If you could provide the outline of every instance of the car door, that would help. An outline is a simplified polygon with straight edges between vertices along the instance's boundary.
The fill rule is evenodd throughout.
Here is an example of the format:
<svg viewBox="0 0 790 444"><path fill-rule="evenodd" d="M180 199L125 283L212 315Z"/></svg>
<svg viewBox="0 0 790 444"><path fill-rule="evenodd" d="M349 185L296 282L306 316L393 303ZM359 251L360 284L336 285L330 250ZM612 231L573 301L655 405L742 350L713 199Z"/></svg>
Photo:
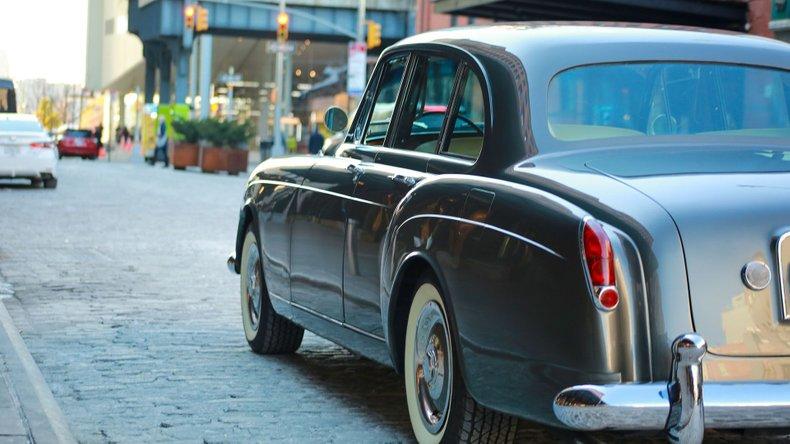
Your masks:
<svg viewBox="0 0 790 444"><path fill-rule="evenodd" d="M459 61L439 53L424 54L417 52L411 58L406 84L384 143L374 148L377 152L373 164L364 165L354 188L354 200L349 202L345 265L344 270L344 302L346 323L369 333L383 337L380 304L380 270L382 243L395 207L409 190L425 176L429 161L435 157L440 143L458 74Z"/></svg>
<svg viewBox="0 0 790 444"><path fill-rule="evenodd" d="M335 156L319 157L309 172L298 193L291 237L291 300L293 304L319 313L339 321L344 321L343 302L343 267L346 238L346 222L349 205L354 202L353 193L355 185L366 165L372 165L376 151L361 145L345 143L339 147ZM374 117L364 137L371 145L383 144L406 70L408 55L395 56L384 64L378 82L373 82L377 90L378 106L372 108ZM363 103L359 110L364 113L371 108L369 103Z"/></svg>

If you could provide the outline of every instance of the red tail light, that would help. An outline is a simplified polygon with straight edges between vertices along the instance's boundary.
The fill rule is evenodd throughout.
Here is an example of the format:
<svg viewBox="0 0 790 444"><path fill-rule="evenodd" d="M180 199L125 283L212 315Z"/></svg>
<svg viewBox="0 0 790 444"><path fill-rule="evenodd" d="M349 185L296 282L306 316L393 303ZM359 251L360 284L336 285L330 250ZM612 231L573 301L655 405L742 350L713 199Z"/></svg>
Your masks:
<svg viewBox="0 0 790 444"><path fill-rule="evenodd" d="M31 142L29 146L30 146L30 148L36 149L53 148L53 144L50 142Z"/></svg>
<svg viewBox="0 0 790 444"><path fill-rule="evenodd" d="M600 223L593 219L587 219L583 227L582 240L584 259L597 308L611 310L615 308L619 302L619 294L616 286L614 262L614 257L610 240Z"/></svg>

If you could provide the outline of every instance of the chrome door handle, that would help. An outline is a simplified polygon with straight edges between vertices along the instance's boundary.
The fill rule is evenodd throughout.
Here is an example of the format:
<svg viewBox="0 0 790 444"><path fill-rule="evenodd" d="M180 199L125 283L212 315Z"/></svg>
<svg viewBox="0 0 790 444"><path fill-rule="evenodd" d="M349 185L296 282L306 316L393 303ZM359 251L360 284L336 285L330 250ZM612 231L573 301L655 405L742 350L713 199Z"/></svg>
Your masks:
<svg viewBox="0 0 790 444"><path fill-rule="evenodd" d="M360 167L355 164L349 164L347 167L347 171L349 171L352 175L352 182L357 183L364 173L365 171L364 169Z"/></svg>
<svg viewBox="0 0 790 444"><path fill-rule="evenodd" d="M413 187L416 184L417 180L412 177L399 174L394 174L396 175L389 176L389 179L398 184L405 186L409 188Z"/></svg>
<svg viewBox="0 0 790 444"><path fill-rule="evenodd" d="M350 164L346 167L348 171L354 173L355 175L359 175L364 173L364 169L360 167L355 164Z"/></svg>

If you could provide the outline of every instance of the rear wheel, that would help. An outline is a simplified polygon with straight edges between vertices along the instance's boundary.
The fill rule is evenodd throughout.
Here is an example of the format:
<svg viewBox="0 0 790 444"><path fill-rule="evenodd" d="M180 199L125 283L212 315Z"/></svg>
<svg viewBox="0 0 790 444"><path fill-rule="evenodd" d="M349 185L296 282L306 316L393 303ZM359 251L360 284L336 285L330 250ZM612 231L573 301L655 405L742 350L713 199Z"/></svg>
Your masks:
<svg viewBox="0 0 790 444"><path fill-rule="evenodd" d="M57 186L57 179L55 178L49 177L51 178L44 179L43 184L44 182L44 188L51 189L55 189Z"/></svg>
<svg viewBox="0 0 790 444"><path fill-rule="evenodd" d="M240 269L242 318L245 335L249 345L254 352L264 354L272 354L293 353L300 347L304 332L304 329L274 311L268 293L265 283L257 239L252 230L248 228L245 238L242 251Z"/></svg>
<svg viewBox="0 0 790 444"><path fill-rule="evenodd" d="M421 444L454 442L475 443L507 443L514 441L518 419L481 406L468 394L458 366L458 359L454 351L452 329L438 284L431 276L424 276L417 286L409 313L405 340L404 373L409 415L415 436Z"/></svg>

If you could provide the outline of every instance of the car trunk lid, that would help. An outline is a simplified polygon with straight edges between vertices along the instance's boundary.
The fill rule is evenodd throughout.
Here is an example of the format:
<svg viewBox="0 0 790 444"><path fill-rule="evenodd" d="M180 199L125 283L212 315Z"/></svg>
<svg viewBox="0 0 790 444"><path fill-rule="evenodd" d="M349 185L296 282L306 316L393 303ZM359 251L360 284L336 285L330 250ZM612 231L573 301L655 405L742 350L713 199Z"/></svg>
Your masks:
<svg viewBox="0 0 790 444"><path fill-rule="evenodd" d="M739 356L790 356L790 317L790 282L787 277L790 265L790 239L780 246L778 241L783 234L790 232L790 152L782 149L710 149L706 149L660 150L647 150L623 156L599 157L588 162L589 167L614 176L650 197L666 209L675 222L682 239L695 329L708 341L710 351L717 354ZM745 285L742 275L745 265L751 261L765 262L773 275L770 284L764 290L752 290Z"/></svg>

